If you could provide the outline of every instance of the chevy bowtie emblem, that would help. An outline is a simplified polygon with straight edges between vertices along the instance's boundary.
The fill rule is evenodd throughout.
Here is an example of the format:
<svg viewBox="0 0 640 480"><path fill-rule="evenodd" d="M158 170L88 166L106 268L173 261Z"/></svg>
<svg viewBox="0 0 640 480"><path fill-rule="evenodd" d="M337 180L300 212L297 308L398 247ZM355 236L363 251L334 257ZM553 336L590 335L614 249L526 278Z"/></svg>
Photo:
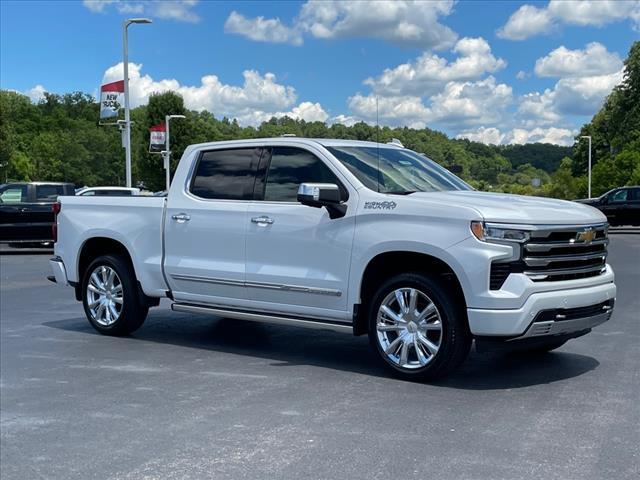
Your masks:
<svg viewBox="0 0 640 480"><path fill-rule="evenodd" d="M579 232L576 237L576 242L578 242L583 243L588 245L589 244L595 239L596 235L596 231L591 228L586 228L583 232Z"/></svg>

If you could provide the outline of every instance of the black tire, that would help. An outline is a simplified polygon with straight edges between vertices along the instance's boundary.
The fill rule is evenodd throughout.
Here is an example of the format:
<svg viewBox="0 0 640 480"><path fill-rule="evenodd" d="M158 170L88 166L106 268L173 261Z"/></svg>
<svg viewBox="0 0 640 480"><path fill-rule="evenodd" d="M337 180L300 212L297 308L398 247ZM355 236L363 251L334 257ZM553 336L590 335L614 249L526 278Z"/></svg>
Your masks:
<svg viewBox="0 0 640 480"><path fill-rule="evenodd" d="M368 312L369 326L369 338L373 349L377 352L383 363L401 378L414 381L431 381L439 379L451 373L467 358L472 342L472 336L469 330L464 303L447 286L441 277L414 273L406 273L394 276L385 281L377 290L370 303ZM416 289L427 297L435 306L439 315L442 329L438 336L440 344L439 348L426 365L412 368L403 368L389 359L380 342L376 326L378 319L378 313L382 303L389 295L400 288L407 288ZM414 346L413 355L417 358L417 353Z"/></svg>
<svg viewBox="0 0 640 480"><path fill-rule="evenodd" d="M101 256L92 261L83 274L81 289L82 300L86 316L92 326L101 334L113 336L122 336L130 334L142 326L148 313L148 307L141 302L140 293L138 288L134 270L128 259L116 254ZM122 287L122 301L118 318L111 324L105 325L97 321L89 306L89 285L91 274L98 268L105 266L115 271Z"/></svg>

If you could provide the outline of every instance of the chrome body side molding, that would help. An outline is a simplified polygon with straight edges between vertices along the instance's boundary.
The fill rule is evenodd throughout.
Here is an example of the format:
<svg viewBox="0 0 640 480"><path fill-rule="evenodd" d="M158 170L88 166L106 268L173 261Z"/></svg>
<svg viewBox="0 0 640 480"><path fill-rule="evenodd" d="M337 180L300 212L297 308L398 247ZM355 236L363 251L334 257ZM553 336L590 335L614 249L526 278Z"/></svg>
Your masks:
<svg viewBox="0 0 640 480"><path fill-rule="evenodd" d="M335 296L340 297L343 293L338 290L296 285L255 282L249 282L238 280L233 280L211 277L176 274L170 276L175 280L191 281L195 282L235 286L242 286L252 288L258 288L285 291L299 292L322 295Z"/></svg>

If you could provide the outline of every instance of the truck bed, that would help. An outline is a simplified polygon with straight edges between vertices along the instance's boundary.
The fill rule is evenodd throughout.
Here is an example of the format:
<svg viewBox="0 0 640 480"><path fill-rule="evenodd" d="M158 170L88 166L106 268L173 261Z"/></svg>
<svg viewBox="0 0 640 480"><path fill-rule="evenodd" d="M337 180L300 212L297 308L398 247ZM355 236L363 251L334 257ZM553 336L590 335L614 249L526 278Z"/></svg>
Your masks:
<svg viewBox="0 0 640 480"><path fill-rule="evenodd" d="M163 296L167 289L162 273L161 265L162 259L162 232L165 198L136 196L128 197L114 197L72 196L58 198L62 206L58 218L58 241L55 245L55 254L63 258L68 270L67 274L70 282L80 282L78 271L79 257L88 239L95 243L95 238L115 240L125 246L129 252L137 252L132 260L137 277L145 293L150 296Z"/></svg>

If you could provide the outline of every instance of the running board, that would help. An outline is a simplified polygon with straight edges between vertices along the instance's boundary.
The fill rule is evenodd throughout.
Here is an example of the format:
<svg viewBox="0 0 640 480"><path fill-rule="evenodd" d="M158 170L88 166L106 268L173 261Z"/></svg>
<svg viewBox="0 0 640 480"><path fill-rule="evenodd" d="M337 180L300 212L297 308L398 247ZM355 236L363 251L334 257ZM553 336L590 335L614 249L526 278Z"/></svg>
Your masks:
<svg viewBox="0 0 640 480"><path fill-rule="evenodd" d="M223 309L215 307L177 303L171 305L172 310L180 312L203 314L213 315L225 318L229 318L281 325L302 327L315 329L330 330L340 332L353 332L353 326L348 324L323 320L307 319L283 316L272 314Z"/></svg>

